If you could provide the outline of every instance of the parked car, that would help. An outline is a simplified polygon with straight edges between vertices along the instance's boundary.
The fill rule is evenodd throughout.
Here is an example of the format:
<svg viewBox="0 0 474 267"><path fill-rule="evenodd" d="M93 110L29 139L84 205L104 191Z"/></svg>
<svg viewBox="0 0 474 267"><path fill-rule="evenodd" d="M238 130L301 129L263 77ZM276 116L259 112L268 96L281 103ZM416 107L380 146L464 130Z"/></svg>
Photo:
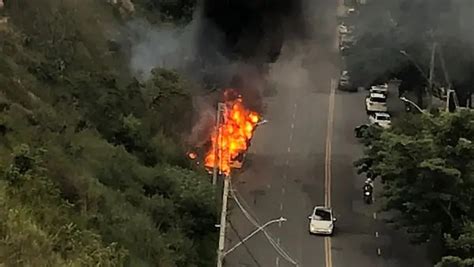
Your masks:
<svg viewBox="0 0 474 267"><path fill-rule="evenodd" d="M358 126L354 129L355 135L358 139L359 138L363 137L364 132L369 128L369 125L365 124L363 124Z"/></svg>
<svg viewBox="0 0 474 267"><path fill-rule="evenodd" d="M344 91L357 92L357 87L355 87L352 85L348 71L344 70L342 72L339 80L338 89Z"/></svg>
<svg viewBox="0 0 474 267"><path fill-rule="evenodd" d="M349 31L348 27L346 25L342 24L341 23L338 27L339 33L342 34L347 34Z"/></svg>
<svg viewBox="0 0 474 267"><path fill-rule="evenodd" d="M376 93L370 93L368 97L365 100L366 107L366 111L369 113L378 112L387 112L387 108L386 97L384 94Z"/></svg>
<svg viewBox="0 0 474 267"><path fill-rule="evenodd" d="M387 129L391 127L391 118L389 114L384 112L377 112L375 113L370 115L369 118L369 123L377 125L385 129Z"/></svg>
<svg viewBox="0 0 474 267"><path fill-rule="evenodd" d="M370 93L375 93L384 94L386 97L388 94L388 84L384 84L380 85L371 86L370 90L369 88Z"/></svg>
<svg viewBox="0 0 474 267"><path fill-rule="evenodd" d="M351 48L351 47L347 45L342 45L344 46L340 46L340 54L343 56L349 55Z"/></svg>
<svg viewBox="0 0 474 267"><path fill-rule="evenodd" d="M354 26L348 26L343 23L341 23L338 27L339 34L343 35L346 34L351 34L354 28Z"/></svg>
<svg viewBox="0 0 474 267"><path fill-rule="evenodd" d="M340 46L349 46L349 47L355 44L356 43L356 39L353 35L347 34L342 34L340 37Z"/></svg>

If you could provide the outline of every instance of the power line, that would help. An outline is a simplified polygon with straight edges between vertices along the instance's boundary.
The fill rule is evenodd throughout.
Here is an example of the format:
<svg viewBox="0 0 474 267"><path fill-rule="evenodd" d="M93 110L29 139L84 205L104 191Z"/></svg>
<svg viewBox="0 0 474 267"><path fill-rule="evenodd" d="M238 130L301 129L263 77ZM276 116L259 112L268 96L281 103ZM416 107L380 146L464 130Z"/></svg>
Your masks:
<svg viewBox="0 0 474 267"><path fill-rule="evenodd" d="M288 255L288 254L275 240L275 238L270 235L266 230L262 230L264 233L267 239L277 252L279 254L286 260L291 263L297 266L299 265ZM243 207L235 195L233 195L233 196L239 207L247 218L254 226L259 227L260 227L258 222L254 219L252 217Z"/></svg>
<svg viewBox="0 0 474 267"><path fill-rule="evenodd" d="M241 236L235 228L230 220L229 219L229 224L231 228L237 236L240 242L243 242L242 244L245 248L254 262L259 266L261 267L261 265L250 250L247 245L242 241L242 237Z"/></svg>
<svg viewBox="0 0 474 267"><path fill-rule="evenodd" d="M267 239L277 252L279 254L286 260L296 266L300 266L299 265L295 260L291 258L284 248L280 247L282 246L276 242L274 237L272 237L270 233L266 230L262 229ZM238 195L238 191L232 188L232 184L230 185L231 189L231 194L233 198L243 213L251 223L255 226L260 228L261 227L259 222L256 216L252 216L242 205L238 198L237 199L236 192ZM242 201L245 203L244 199Z"/></svg>

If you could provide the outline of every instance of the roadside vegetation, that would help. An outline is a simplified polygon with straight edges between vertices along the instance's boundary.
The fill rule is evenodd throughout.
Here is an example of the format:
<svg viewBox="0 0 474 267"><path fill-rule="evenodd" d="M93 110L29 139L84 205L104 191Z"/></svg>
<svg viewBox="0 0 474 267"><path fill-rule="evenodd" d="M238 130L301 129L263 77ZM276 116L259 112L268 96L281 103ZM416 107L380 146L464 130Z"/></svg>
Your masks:
<svg viewBox="0 0 474 267"><path fill-rule="evenodd" d="M173 70L155 69L149 81L140 82L129 74L126 51L107 40L106 32L120 26L127 18L115 7L105 1L81 0L16 0L6 2L6 6L0 10L0 16L8 17L8 22L2 21L0 27L0 265L11 266L210 266L214 262L216 238L215 232L216 210L213 190L205 173L193 169L186 158L183 140L191 126L193 85ZM167 1L164 8L161 1L136 1L136 17L155 18L155 25L162 22L183 23L189 19L193 5L191 1Z"/></svg>
<svg viewBox="0 0 474 267"><path fill-rule="evenodd" d="M440 240L444 247L442 260L435 266L442 267L469 267L474 265L474 145L474 113L467 111L453 113L443 113L432 115L407 115L395 122L391 130L372 127L367 130L363 139L365 146L365 155L356 164L361 172L370 173L383 184L384 210L396 212L390 223L408 232L415 243L423 243Z"/></svg>

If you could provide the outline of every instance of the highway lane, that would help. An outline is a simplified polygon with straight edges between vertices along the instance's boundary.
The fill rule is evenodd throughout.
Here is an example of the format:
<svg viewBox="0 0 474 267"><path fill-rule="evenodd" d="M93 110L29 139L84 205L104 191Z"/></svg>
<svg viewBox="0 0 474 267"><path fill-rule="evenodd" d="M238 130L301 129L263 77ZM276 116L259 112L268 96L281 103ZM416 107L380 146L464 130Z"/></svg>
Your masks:
<svg viewBox="0 0 474 267"><path fill-rule="evenodd" d="M270 122L258 129L249 152L246 170L238 176L234 184L244 200L248 203L249 209L259 217L262 223L281 216L288 218L287 222L269 227L270 231L275 235L282 246L286 248L291 256L306 266L316 263L320 266L324 265L325 260L323 239L308 235L308 223L306 219L315 203L324 204L324 154L325 146L324 137L327 114L327 101L324 93L308 92L306 87L294 87L287 90L281 90L279 94L267 103L268 107L266 118ZM261 266L291 266L281 256L277 254L262 234L246 242L248 247ZM241 249L229 255L226 266L258 266L245 249ZM231 221L239 223L235 226L242 235L250 233L254 227L245 220L234 205ZM234 234L230 233L232 239L232 243L237 241ZM287 65L278 71L285 72Z"/></svg>
<svg viewBox="0 0 474 267"><path fill-rule="evenodd" d="M276 83L278 95L264 99L268 108L264 116L270 122L257 129L248 154L245 170L241 173L234 176L234 185L243 200L248 204L247 208L260 219L261 224L281 216L288 218L287 222L266 228L274 235L277 242L288 251L289 255L302 266L326 266L326 261L331 259L329 246L325 248L325 240L321 237L309 235L308 217L314 205L325 205L325 183L326 141L330 92L335 85L331 80L335 75L335 44L332 38L327 38L328 28L320 28L321 33L315 35L326 41L316 44L311 40L288 43L277 62L271 66L270 77ZM245 243L245 247L238 248L226 257L225 266L295 266L275 251L263 234L259 234ZM241 237L245 236L255 229L245 218L234 203L231 208L230 221ZM229 229L227 247L240 241L234 230ZM319 7L336 9L333 1L319 1L328 4ZM325 17L330 13L320 8L317 12ZM326 26L319 16L317 25ZM334 22L331 29L337 28Z"/></svg>

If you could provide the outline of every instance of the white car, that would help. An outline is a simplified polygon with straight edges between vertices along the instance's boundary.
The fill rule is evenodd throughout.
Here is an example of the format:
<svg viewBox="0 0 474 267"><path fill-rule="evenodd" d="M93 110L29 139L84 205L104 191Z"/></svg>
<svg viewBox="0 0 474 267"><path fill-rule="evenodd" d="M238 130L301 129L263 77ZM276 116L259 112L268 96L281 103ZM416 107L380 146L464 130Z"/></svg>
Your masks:
<svg viewBox="0 0 474 267"><path fill-rule="evenodd" d="M371 86L371 87L369 91L371 92L369 93L375 93L384 94L386 97L388 94L388 85L386 84L382 85Z"/></svg>
<svg viewBox="0 0 474 267"><path fill-rule="evenodd" d="M384 112L377 112L369 116L369 120L371 124L375 124L381 126L382 128L387 129L391 127L391 118L389 114Z"/></svg>
<svg viewBox="0 0 474 267"><path fill-rule="evenodd" d="M333 215L331 208L320 206L316 206L313 210L312 214L309 217L310 221L309 230L310 234L317 234L332 235L334 230L334 226L336 219Z"/></svg>
<svg viewBox="0 0 474 267"><path fill-rule="evenodd" d="M387 108L386 97L384 94L376 93L370 93L368 97L367 97L365 101L366 107L366 111L370 113L373 112L387 112Z"/></svg>
<svg viewBox="0 0 474 267"><path fill-rule="evenodd" d="M338 28L339 29L339 33L342 34L347 34L349 31L348 27L343 24L340 24Z"/></svg>

